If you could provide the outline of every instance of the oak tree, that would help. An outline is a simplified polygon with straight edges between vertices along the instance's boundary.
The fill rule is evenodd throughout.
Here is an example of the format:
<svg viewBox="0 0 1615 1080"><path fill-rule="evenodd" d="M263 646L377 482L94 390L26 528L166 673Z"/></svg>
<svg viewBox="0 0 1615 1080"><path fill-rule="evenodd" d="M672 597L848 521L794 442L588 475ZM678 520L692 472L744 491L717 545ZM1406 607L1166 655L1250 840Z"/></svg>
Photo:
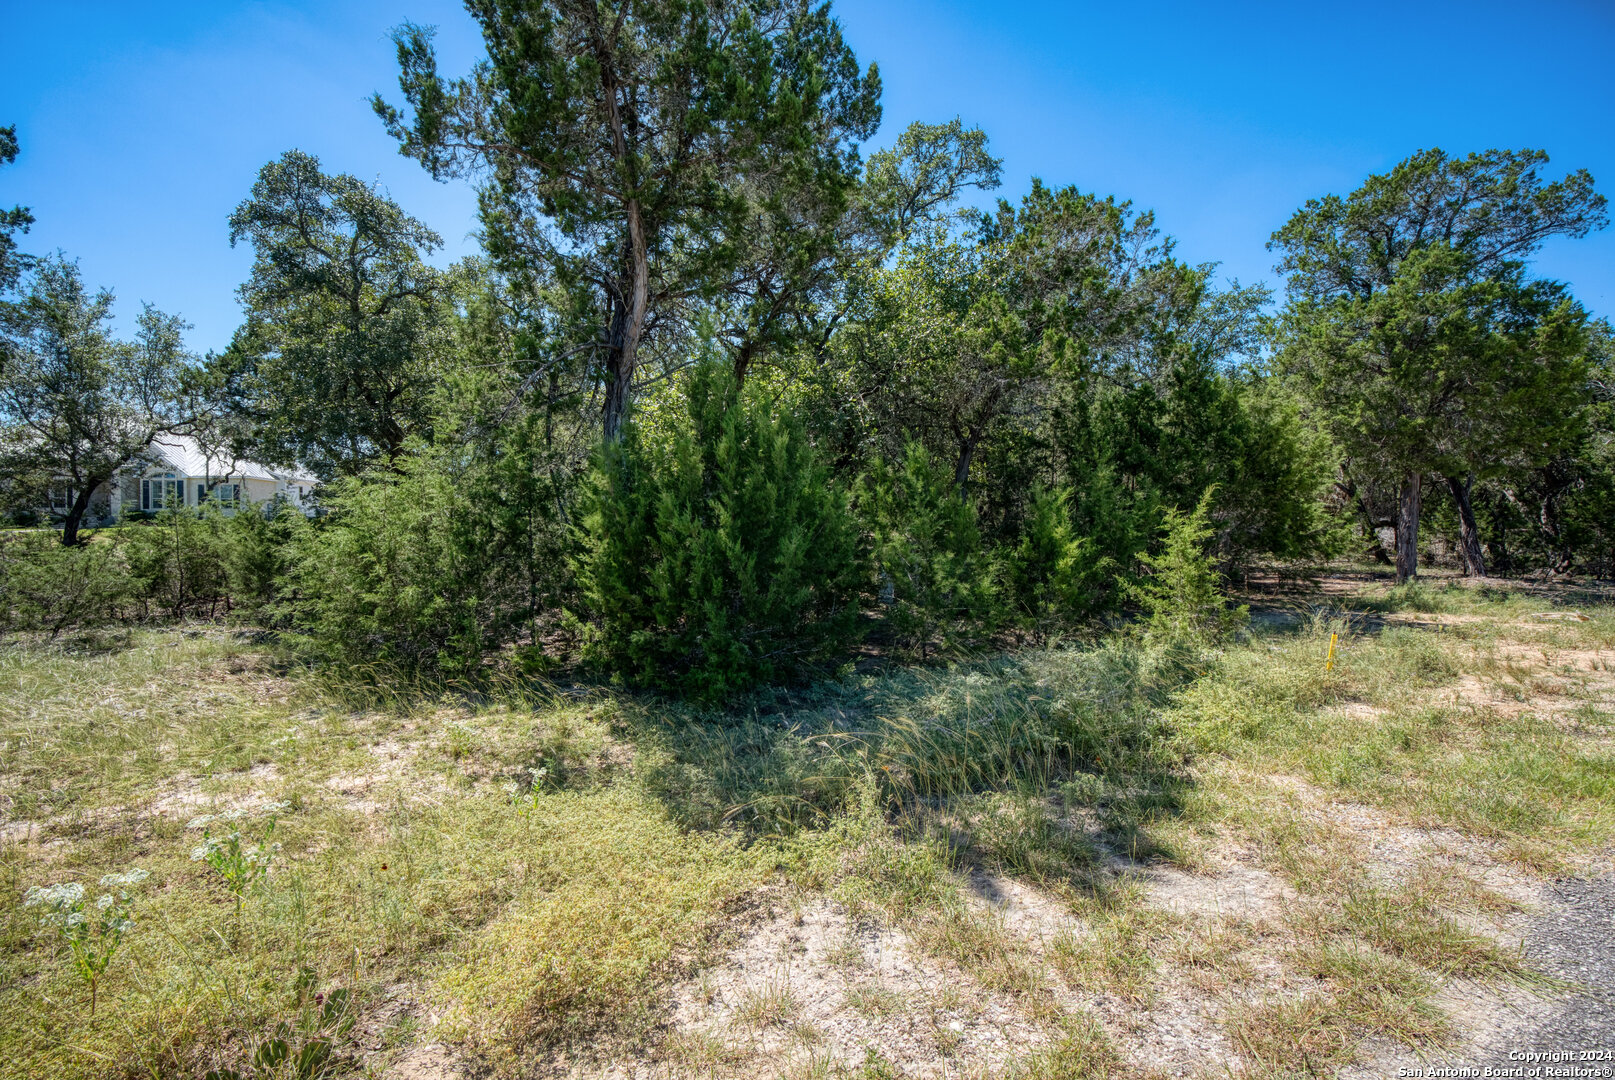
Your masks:
<svg viewBox="0 0 1615 1080"><path fill-rule="evenodd" d="M249 420L253 455L274 463L302 463L324 474L355 474L374 462L393 463L410 435L422 434L430 424L429 394L441 372L445 281L423 258L441 245L441 238L375 187L349 175L326 175L315 157L293 149L261 169L250 195L230 217L231 243L249 242L256 253L251 277L239 290L247 319L218 365L235 409Z"/></svg>
<svg viewBox="0 0 1615 1080"><path fill-rule="evenodd" d="M38 260L18 301L0 304L0 473L11 481L14 496L31 503L50 488L67 487L66 509L59 513L63 545L74 546L96 490L164 434L192 432L207 420L206 398L199 393L195 359L183 346L184 321L146 305L138 318L134 342L117 341L111 333L113 294L86 289L77 264L57 256Z"/></svg>
<svg viewBox="0 0 1615 1080"><path fill-rule="evenodd" d="M1526 280L1523 263L1549 236L1583 236L1606 222L1605 202L1585 169L1549 183L1541 176L1548 159L1543 152L1494 150L1457 158L1429 149L1370 179L1351 195L1310 200L1269 242L1284 255L1277 269L1288 276L1289 303L1279 323L1281 369L1298 378L1356 467L1390 478L1398 488L1396 569L1399 582L1415 576L1422 485L1431 473L1445 476L1460 507L1466 570L1485 572L1467 493L1475 472L1503 464L1512 456L1542 458L1568 435L1563 420L1573 413L1564 395L1575 391L1583 312L1555 285Z"/></svg>

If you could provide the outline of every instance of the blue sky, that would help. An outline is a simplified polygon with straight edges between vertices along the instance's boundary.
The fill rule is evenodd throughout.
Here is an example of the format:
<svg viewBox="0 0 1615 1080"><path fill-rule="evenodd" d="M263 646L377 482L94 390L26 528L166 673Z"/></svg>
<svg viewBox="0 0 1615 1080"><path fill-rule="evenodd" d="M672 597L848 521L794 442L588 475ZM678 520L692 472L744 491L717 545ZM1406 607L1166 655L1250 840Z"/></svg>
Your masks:
<svg viewBox="0 0 1615 1080"><path fill-rule="evenodd" d="M1556 172L1585 167L1615 197L1615 3L1606 0L1440 3L993 3L844 0L836 9L861 60L879 62L886 87L882 144L913 119L962 118L985 129L1005 165L1004 196L1019 196L1033 175L1152 207L1186 260L1221 262L1225 276L1276 284L1264 240L1306 197L1353 188L1420 147L1439 146L1455 154L1497 146L1546 148ZM39 219L23 250L61 250L80 259L88 281L116 290L126 326L143 300L192 320L194 349L222 348L240 319L233 291L248 271L250 253L228 246L226 219L263 163L294 146L318 155L327 169L378 179L404 207L446 236L445 260L474 250L474 200L468 187L434 183L387 140L365 102L372 90L397 95L388 27L406 19L438 25L445 71L462 72L479 50L474 27L459 5L441 0L283 0L279 2L11 3L0 71L0 123L19 125L20 160L0 172L0 205L29 204ZM1538 257L1538 272L1568 281L1594 313L1615 316L1615 228L1582 241L1554 241Z"/></svg>

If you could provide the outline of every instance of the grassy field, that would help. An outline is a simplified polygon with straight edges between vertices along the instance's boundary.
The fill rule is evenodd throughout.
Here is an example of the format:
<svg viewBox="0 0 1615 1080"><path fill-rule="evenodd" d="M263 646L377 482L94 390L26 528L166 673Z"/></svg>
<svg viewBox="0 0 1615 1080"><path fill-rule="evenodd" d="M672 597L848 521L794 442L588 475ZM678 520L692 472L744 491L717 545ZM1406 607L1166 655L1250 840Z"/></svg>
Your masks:
<svg viewBox="0 0 1615 1080"><path fill-rule="evenodd" d="M0 648L0 1077L192 1076L226 1066L250 1077L324 1072L334 1076L1040 1077L1315 1072L1462 1053L1495 1002L1558 991L1519 951L1517 930L1547 878L1607 865L1615 838L1615 608L1513 586L1393 588L1338 576L1266 606L1243 639L1213 653L1153 651L1119 638L926 669L889 668L806 690L760 695L720 715L596 688L512 686L400 688L381 673L310 672L270 640L212 625ZM29 888L82 883L89 928L106 917L95 897L127 891L130 921L92 996L67 940ZM137 867L150 875L130 886L97 882Z"/></svg>

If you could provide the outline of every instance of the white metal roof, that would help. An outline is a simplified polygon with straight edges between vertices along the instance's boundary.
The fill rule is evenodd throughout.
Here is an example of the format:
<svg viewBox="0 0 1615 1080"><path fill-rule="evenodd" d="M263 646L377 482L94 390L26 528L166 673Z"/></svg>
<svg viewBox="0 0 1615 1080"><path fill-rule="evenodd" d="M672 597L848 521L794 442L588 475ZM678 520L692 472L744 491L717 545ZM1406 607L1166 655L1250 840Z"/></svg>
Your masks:
<svg viewBox="0 0 1615 1080"><path fill-rule="evenodd" d="M189 436L164 434L155 439L145 457L155 465L161 465L187 477L203 476L222 480L235 478L273 480L297 483L315 484L315 478L299 471L275 469L250 460L232 457L227 450L219 451L210 456L195 439Z"/></svg>

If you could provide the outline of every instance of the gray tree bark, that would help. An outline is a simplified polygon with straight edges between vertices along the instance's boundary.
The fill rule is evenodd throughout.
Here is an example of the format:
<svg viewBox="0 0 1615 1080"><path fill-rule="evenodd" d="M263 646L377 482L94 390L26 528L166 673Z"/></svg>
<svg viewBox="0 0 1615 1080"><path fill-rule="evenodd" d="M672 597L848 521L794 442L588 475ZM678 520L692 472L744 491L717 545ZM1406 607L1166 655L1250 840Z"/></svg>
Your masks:
<svg viewBox="0 0 1615 1080"><path fill-rule="evenodd" d="M1418 566L1417 546L1421 498L1422 476L1417 471L1408 473L1403 482L1399 500L1396 527L1396 583L1400 585L1416 578Z"/></svg>
<svg viewBox="0 0 1615 1080"><path fill-rule="evenodd" d="M1456 477L1447 477L1446 482L1458 508L1460 528L1460 550L1466 576L1485 576L1486 572L1483 549L1480 540L1471 502L1470 495L1474 480L1473 474L1468 474L1461 483Z"/></svg>

